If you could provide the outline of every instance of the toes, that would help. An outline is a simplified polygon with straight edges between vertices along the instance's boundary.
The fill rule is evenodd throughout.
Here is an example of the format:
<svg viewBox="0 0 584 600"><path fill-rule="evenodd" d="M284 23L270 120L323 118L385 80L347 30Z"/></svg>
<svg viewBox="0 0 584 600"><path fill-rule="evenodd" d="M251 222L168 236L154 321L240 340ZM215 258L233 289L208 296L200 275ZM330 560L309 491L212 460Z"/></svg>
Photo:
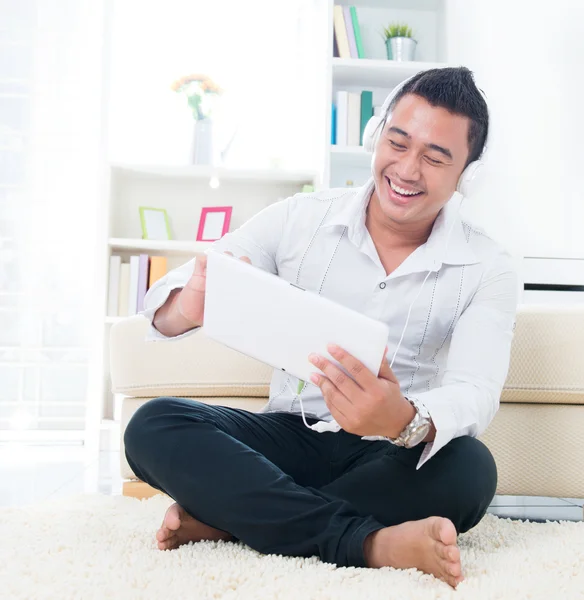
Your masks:
<svg viewBox="0 0 584 600"><path fill-rule="evenodd" d="M179 505L175 503L168 509L164 519L163 525L170 530L175 531L179 529L181 522L182 513L182 509Z"/></svg>
<svg viewBox="0 0 584 600"><path fill-rule="evenodd" d="M446 545L455 545L457 538L457 533L454 524L448 519L444 517L439 517L434 523L434 535L435 539L439 540Z"/></svg>
<svg viewBox="0 0 584 600"><path fill-rule="evenodd" d="M159 550L168 550L173 549L178 546L178 540L177 536L171 536L163 541L159 541L157 545Z"/></svg>
<svg viewBox="0 0 584 600"><path fill-rule="evenodd" d="M170 530L166 527L162 526L157 532L155 538L156 536L157 541L162 542L169 538L171 534Z"/></svg>

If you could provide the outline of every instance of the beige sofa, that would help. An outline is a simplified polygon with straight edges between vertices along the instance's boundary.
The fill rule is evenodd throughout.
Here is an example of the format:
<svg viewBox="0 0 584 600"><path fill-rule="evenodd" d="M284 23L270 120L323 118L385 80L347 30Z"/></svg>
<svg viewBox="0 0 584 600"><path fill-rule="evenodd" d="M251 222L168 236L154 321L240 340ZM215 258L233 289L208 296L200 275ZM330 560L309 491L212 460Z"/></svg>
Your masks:
<svg viewBox="0 0 584 600"><path fill-rule="evenodd" d="M480 438L494 454L499 470L498 495L509 495L584 498L584 306L559 306L522 306L519 310L509 373L502 396L500 409L488 429ZM111 328L110 347L112 391L123 395L121 430L122 440L121 465L125 493L140 496L149 496L155 491L141 482L132 482L135 477L125 459L123 448L123 432L131 416L140 405L152 398L169 395L194 398L209 403L240 407L254 412L263 406L268 396L271 368L208 339L202 330L180 340L145 342L147 322L143 316L134 316L117 323Z"/></svg>

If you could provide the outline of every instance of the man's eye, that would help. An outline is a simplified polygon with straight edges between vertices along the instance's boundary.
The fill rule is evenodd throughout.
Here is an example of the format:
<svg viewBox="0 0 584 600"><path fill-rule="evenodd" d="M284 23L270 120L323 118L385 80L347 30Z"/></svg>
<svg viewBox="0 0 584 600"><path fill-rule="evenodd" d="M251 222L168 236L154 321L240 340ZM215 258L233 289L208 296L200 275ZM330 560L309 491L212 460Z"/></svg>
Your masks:
<svg viewBox="0 0 584 600"><path fill-rule="evenodd" d="M401 145L392 140L390 140L390 144L394 147L398 149L405 149L405 146L403 145Z"/></svg>
<svg viewBox="0 0 584 600"><path fill-rule="evenodd" d="M441 161L434 159L428 156L426 157L429 162L434 165L439 165L443 164Z"/></svg>

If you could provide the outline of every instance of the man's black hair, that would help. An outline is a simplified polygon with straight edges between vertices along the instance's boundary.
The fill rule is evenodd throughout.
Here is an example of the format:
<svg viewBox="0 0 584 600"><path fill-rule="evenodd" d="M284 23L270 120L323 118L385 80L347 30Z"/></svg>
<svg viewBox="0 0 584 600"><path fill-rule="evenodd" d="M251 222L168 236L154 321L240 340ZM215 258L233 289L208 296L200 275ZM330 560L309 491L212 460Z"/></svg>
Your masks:
<svg viewBox="0 0 584 600"><path fill-rule="evenodd" d="M489 120L488 108L483 95L476 85L471 71L463 66L432 69L420 72L404 85L392 101L389 107L390 113L402 97L408 94L413 94L425 99L431 106L444 108L453 114L465 116L470 119L468 134L469 155L465 166L481 157L484 150L488 134Z"/></svg>

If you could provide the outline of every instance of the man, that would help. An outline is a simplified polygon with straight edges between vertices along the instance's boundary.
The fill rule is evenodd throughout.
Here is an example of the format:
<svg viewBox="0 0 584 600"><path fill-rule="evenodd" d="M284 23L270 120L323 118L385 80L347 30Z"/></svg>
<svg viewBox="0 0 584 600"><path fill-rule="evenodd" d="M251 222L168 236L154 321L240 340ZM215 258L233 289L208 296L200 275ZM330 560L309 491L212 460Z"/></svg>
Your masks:
<svg viewBox="0 0 584 600"><path fill-rule="evenodd" d="M270 206L214 245L219 249L389 324L388 359L393 356L409 313L409 320L392 368L385 359L378 377L341 349L328 349L356 378L348 378L325 357L312 356L316 374L301 394L310 423L335 419L342 428L339 432L316 433L304 425L295 391L298 381L275 369L268 404L258 414L176 398L161 397L144 404L130 421L125 434L126 457L137 476L175 499L156 535L160 549L170 549L188 541L238 539L260 552L299 556L315 556L340 566L418 568L456 587L463 579L456 534L470 530L482 519L497 489L497 469L491 453L477 438L486 428L498 409L501 390L507 374L518 295L518 279L510 257L487 236L461 220L455 203L457 182L466 166L481 157L488 132L488 110L468 68L426 70L405 84L390 105L374 149L371 180L358 190L334 189L311 194L299 194ZM148 291L144 314L152 320L149 340L179 339L204 323L205 259L199 259L170 272ZM412 424L425 421L427 434L411 447L403 441Z"/></svg>

